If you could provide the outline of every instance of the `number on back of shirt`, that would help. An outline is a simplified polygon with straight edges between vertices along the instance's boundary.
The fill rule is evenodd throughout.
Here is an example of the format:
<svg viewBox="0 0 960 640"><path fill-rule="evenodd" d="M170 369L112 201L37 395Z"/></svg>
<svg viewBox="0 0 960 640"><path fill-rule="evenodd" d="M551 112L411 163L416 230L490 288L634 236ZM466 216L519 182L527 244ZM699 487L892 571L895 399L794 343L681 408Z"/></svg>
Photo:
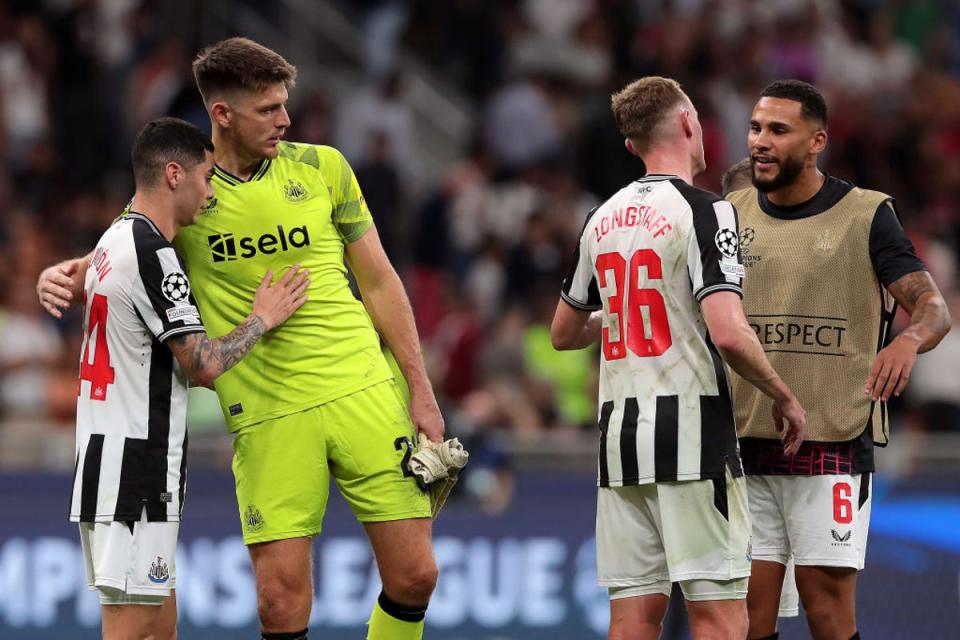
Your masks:
<svg viewBox="0 0 960 640"><path fill-rule="evenodd" d="M653 288L640 288L640 268L645 269L647 280L662 280L662 260L654 250L646 248L636 251L628 262L619 252L609 252L597 256L596 265L600 286L614 289L606 301L610 325L602 329L602 341L604 357L608 362L626 357L628 349L639 357L651 357L663 355L673 343L664 298L658 290ZM626 318L623 312L626 305ZM611 331L615 326L616 334Z"/></svg>
<svg viewBox="0 0 960 640"><path fill-rule="evenodd" d="M84 338L79 378L91 382L90 400L106 401L107 387L115 382L115 371L111 365L107 337L108 301L107 297L101 294L94 294L90 307L87 332ZM95 344L92 362L90 356L90 344L92 340ZM85 307L87 301L83 299ZM80 391L78 383L78 396Z"/></svg>

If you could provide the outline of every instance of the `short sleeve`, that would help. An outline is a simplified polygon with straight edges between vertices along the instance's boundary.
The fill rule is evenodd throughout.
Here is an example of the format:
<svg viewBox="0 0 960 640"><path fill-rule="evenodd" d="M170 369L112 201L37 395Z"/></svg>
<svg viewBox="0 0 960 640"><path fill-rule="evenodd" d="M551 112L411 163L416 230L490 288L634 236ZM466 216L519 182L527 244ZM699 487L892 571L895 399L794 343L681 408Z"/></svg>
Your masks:
<svg viewBox="0 0 960 640"><path fill-rule="evenodd" d="M888 199L879 206L872 221L869 240L869 248L871 260L878 279L885 288L907 274L919 271L925 271L926 267L917 255L912 243L906 235L901 225L892 199Z"/></svg>
<svg viewBox="0 0 960 640"><path fill-rule="evenodd" d="M595 311L601 308L602 304L590 253L584 245L587 227L596 210L592 209L587 216L581 236L578 240L568 272L563 282L561 292L561 298L571 306L581 311Z"/></svg>
<svg viewBox="0 0 960 640"><path fill-rule="evenodd" d="M739 244L739 232L737 214L732 204L725 200L711 200L702 197L690 199L693 220L688 240L688 271L694 295L698 302L708 295L720 291L733 291L742 297L742 282L744 271Z"/></svg>
<svg viewBox="0 0 960 640"><path fill-rule="evenodd" d="M173 247L144 224L134 223L133 230L139 274L132 287L131 296L136 310L158 341L163 342L176 335L203 332L204 328L181 260Z"/></svg>
<svg viewBox="0 0 960 640"><path fill-rule="evenodd" d="M353 171L346 159L339 151L328 147L332 153L332 157L322 165L328 174L325 178L329 189L332 207L332 220L341 238L348 244L358 240L373 224L373 219L361 191L359 184Z"/></svg>

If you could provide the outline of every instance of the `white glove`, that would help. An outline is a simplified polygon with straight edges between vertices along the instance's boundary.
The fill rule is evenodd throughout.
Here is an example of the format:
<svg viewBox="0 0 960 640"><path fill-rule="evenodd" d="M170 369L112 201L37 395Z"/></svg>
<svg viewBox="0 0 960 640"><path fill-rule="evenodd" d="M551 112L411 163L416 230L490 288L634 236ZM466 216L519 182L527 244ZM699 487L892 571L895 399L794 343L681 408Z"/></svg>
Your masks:
<svg viewBox="0 0 960 640"><path fill-rule="evenodd" d="M421 433L419 437L419 449L410 459L408 467L423 490L429 490L431 494L431 504L433 517L437 515L458 479L459 471L466 465L469 455L456 438L449 439L441 443L433 443L425 434Z"/></svg>

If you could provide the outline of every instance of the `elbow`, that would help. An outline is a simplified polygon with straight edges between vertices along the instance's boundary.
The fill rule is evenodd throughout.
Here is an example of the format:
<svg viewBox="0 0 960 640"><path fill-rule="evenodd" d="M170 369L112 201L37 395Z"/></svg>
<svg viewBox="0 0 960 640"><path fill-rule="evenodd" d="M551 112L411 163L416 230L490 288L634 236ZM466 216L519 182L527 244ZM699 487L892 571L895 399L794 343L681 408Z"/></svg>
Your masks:
<svg viewBox="0 0 960 640"><path fill-rule="evenodd" d="M741 340L735 331L723 331L709 335L714 346L722 353L734 353L738 352L741 346Z"/></svg>
<svg viewBox="0 0 960 640"><path fill-rule="evenodd" d="M201 386L213 390L214 388L214 381L222 372L212 367L207 366L202 368L203 369L193 371L190 376L197 386Z"/></svg>
<svg viewBox="0 0 960 640"><path fill-rule="evenodd" d="M554 349L558 351L561 351L573 349L575 345L575 338L566 334L555 326L551 328L551 342Z"/></svg>

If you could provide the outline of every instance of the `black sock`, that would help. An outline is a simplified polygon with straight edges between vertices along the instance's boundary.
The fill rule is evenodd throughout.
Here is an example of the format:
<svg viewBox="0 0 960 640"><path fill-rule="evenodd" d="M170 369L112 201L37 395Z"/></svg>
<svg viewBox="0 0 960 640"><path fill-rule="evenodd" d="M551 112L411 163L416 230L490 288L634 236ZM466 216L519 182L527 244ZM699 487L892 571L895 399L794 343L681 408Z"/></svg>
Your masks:
<svg viewBox="0 0 960 640"><path fill-rule="evenodd" d="M307 628L296 632L271 632L273 633L262 632L261 636L261 640L307 640L308 629Z"/></svg>
<svg viewBox="0 0 960 640"><path fill-rule="evenodd" d="M407 622L419 622L425 618L426 606L420 607L413 607L393 602L382 590L377 600L382 610L389 615L399 620Z"/></svg>
<svg viewBox="0 0 960 640"><path fill-rule="evenodd" d="M775 631L774 633L768 636L766 636L762 638L757 638L753 640L778 640L779 636L779 632Z"/></svg>
<svg viewBox="0 0 960 640"><path fill-rule="evenodd" d="M851 636L850 640L861 640L861 635L860 637L859 631L856 631L853 636Z"/></svg>

